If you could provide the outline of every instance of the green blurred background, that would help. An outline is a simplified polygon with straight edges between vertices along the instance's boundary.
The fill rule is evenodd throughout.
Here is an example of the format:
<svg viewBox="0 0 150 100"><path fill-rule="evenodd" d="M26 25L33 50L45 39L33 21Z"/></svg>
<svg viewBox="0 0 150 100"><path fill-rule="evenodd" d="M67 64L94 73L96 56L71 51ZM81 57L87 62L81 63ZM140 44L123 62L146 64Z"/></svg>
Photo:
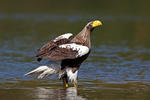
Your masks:
<svg viewBox="0 0 150 100"><path fill-rule="evenodd" d="M149 0L121 0L123 1L117 0L112 0L114 1L108 0L66 0L62 1L58 0L43 0L45 1L39 0L29 0L31 1L23 0L12 0L14 1L6 0L1 1L0 5L1 7L0 12L5 13L11 14L14 13L46 13L50 14L50 13L69 14L95 14L112 15L116 15L114 16L121 15L126 15L145 16L149 16L148 10L150 9L149 6Z"/></svg>
<svg viewBox="0 0 150 100"><path fill-rule="evenodd" d="M101 39L99 40L105 40L103 39L110 40L128 40L133 42L133 40L143 45L149 46L149 39L148 39L150 31L149 27L150 23L149 2L148 0L121 0L123 1L117 0L112 0L114 1L108 0L68 0L62 1L54 0L56 1L50 0L46 0L42 1L32 0L28 1L24 0L14 0L12 1L8 0L4 0L6 1L1 1L0 6L0 34L10 34L14 33L19 35L23 35L24 34L19 32L26 32L26 34L32 34L37 33L36 35L44 37L51 33L60 33L71 32L78 33L86 23L90 21L95 19L99 19L103 21L104 24L102 29L100 30L104 30L99 34L95 34Z"/></svg>

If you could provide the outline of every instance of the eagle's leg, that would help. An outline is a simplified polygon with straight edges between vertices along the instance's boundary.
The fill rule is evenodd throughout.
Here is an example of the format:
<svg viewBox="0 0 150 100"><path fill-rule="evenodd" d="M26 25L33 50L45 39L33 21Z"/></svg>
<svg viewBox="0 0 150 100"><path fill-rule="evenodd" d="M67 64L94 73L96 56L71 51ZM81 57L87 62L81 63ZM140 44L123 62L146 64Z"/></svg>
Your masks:
<svg viewBox="0 0 150 100"><path fill-rule="evenodd" d="M63 78L63 81L66 88L68 88L69 87L68 80L67 78Z"/></svg>
<svg viewBox="0 0 150 100"><path fill-rule="evenodd" d="M77 80L73 80L74 87L77 88Z"/></svg>

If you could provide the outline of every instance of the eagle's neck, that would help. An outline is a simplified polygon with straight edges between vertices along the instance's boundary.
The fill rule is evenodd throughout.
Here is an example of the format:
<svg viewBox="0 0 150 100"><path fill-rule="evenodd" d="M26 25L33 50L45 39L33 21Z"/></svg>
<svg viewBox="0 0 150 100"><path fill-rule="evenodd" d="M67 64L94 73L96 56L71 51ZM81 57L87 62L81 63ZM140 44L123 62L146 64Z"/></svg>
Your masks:
<svg viewBox="0 0 150 100"><path fill-rule="evenodd" d="M71 40L71 42L75 42L81 44L90 48L91 48L91 44L90 37L91 30L86 28L86 26L84 29Z"/></svg>

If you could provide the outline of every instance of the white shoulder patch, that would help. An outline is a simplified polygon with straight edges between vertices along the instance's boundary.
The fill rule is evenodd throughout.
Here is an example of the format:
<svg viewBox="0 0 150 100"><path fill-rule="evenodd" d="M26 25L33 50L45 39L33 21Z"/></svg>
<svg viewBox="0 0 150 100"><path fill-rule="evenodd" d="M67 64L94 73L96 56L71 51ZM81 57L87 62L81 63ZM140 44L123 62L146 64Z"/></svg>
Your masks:
<svg viewBox="0 0 150 100"><path fill-rule="evenodd" d="M89 52L89 48L87 46L83 46L75 43L71 43L69 44L65 44L58 46L61 48L72 49L73 51L77 51L79 53L75 56L77 57L80 57L88 53Z"/></svg>
<svg viewBox="0 0 150 100"><path fill-rule="evenodd" d="M74 34L70 33L66 33L66 34L61 35L57 37L53 40L55 42L62 39L68 39Z"/></svg>

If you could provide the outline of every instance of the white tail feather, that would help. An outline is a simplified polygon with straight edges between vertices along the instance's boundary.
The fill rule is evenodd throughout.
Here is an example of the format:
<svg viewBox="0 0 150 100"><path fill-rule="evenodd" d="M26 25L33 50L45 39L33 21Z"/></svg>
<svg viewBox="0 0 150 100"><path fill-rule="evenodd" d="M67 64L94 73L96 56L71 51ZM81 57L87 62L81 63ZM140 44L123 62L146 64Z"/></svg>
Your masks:
<svg viewBox="0 0 150 100"><path fill-rule="evenodd" d="M39 78L43 78L43 77L51 75L57 72L56 70L50 67L46 66L41 66L37 68L32 71L29 71L31 72L24 74L26 75L39 74L39 73L41 74L37 77Z"/></svg>
<svg viewBox="0 0 150 100"><path fill-rule="evenodd" d="M50 68L46 70L37 77L39 78L43 78L43 77L51 75L55 73L56 71L54 69Z"/></svg>

